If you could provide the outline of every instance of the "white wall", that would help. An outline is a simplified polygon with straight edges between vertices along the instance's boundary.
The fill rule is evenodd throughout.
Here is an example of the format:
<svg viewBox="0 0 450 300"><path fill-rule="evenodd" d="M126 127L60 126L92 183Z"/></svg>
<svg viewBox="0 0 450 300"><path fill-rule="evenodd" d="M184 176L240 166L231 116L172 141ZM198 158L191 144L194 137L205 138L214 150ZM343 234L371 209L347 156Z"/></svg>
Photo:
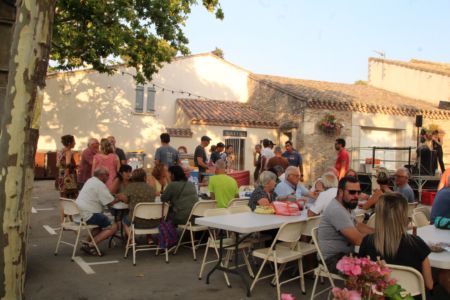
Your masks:
<svg viewBox="0 0 450 300"><path fill-rule="evenodd" d="M450 77L429 72L426 72L405 67L377 61L369 60L369 85L394 92L410 98L419 99L426 101L434 105L438 105L440 100L449 101L450 99Z"/></svg>
<svg viewBox="0 0 450 300"><path fill-rule="evenodd" d="M93 137L99 138L114 135L117 141L117 145L127 151L142 150L152 156L159 145L159 134L164 132L166 127L174 127L176 119L175 102L177 98L190 98L187 94L167 93L157 89L156 98L156 110L154 114L134 114L135 90L136 86L132 77L133 69L120 69L117 74L110 76L90 70L61 73L48 76L41 118L40 137L38 145L38 151L54 151L61 148L60 137L65 134L73 134L77 140L76 150L85 149L88 138ZM245 102L248 98L247 85L248 72L210 54L200 54L176 59L170 64L165 65L154 78L154 83L169 89L186 91L213 99ZM145 86L144 103L146 100L147 86Z"/></svg>

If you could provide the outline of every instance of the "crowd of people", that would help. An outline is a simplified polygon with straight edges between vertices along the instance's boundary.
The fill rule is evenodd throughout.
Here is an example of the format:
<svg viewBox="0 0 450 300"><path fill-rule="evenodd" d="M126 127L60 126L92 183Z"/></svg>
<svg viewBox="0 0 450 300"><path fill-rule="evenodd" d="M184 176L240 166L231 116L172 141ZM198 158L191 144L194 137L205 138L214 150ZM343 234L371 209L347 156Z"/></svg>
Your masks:
<svg viewBox="0 0 450 300"><path fill-rule="evenodd" d="M350 168L350 160L344 139L339 138L335 140L336 159L335 164L326 168L321 176L314 180L310 188L304 183L303 158L290 141L285 141L283 149L267 139L256 145L253 158L255 183L248 204L253 211L259 206L268 206L275 200L294 200L303 199L308 217L321 216L318 232L319 243L329 269L335 272L337 261L352 251L354 246L360 246L359 255L366 256L376 259L380 257L390 263L410 266L422 272L427 289L433 289L433 281L430 264L427 257L431 250L419 237L408 234L408 203L416 202L414 191L409 184L410 170L402 166L394 173L394 186L390 185L389 176L382 172L378 175L377 182L379 187L370 195L362 193L358 173ZM188 152L186 147L173 148L170 144L170 134L164 133L160 135L161 145L156 151L153 170L133 169L128 164L123 150L117 147L113 136L101 139L89 139L87 148L82 152L79 165L76 165L72 150L75 145L75 138L69 134L60 138L64 148L58 153L59 176L58 185L62 197L75 199L87 224L97 224L101 228L93 232L94 239L97 243L113 235L121 225L128 232L135 205L142 202L155 202L157 198L170 204L169 216L175 224L185 224L193 206L199 200L198 189L188 177L189 171L179 158ZM233 147L220 142L210 147L210 155L206 155L211 139L204 135L194 152L193 164L198 168L198 178L200 182L207 181L210 199L216 200L217 207L227 207L232 199L239 197L239 188L235 179L226 174L234 160ZM443 173L431 214L431 223L437 216L450 217L450 168ZM356 222L353 210L357 207L359 202L362 209L375 211L375 229L362 222ZM129 209L121 223L114 223L104 213L104 206L110 206L113 216L116 209ZM153 221L135 219L135 226L158 226L158 220ZM97 253L92 244L88 243L82 249L93 256ZM448 272L440 278L443 286L449 289ZM213 168L214 174L206 173Z"/></svg>

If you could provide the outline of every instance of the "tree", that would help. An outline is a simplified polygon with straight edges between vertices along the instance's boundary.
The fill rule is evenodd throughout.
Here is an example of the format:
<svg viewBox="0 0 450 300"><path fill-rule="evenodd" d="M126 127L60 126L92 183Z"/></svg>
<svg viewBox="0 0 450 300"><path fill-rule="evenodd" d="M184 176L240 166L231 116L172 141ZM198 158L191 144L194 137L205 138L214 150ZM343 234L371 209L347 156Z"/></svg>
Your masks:
<svg viewBox="0 0 450 300"><path fill-rule="evenodd" d="M197 3L197 0L170 1L152 0L131 1L127 0L104 1L92 0L58 0L57 3L51 55L51 59L58 61L58 68L62 70L71 69L88 65L101 72L111 73L115 71L114 63L110 60L121 56L127 65L136 69L136 80L141 83L151 79L164 62L169 62L176 56L178 52L184 55L190 53L187 47L188 41L181 28L185 23L191 10L191 6ZM223 19L223 13L217 0L202 0L202 4L211 12L215 12L216 18Z"/></svg>
<svg viewBox="0 0 450 300"><path fill-rule="evenodd" d="M217 47L216 46L215 51L214 49L211 53L223 59L224 59L224 54L223 50Z"/></svg>
<svg viewBox="0 0 450 300"><path fill-rule="evenodd" d="M52 58L59 62L58 69L71 69L89 64L97 71L110 73L114 72L114 67L107 60L116 57L126 57L126 64L137 69L136 79L140 82L150 79L163 62L169 62L179 52L183 54L188 53L187 40L181 29L196 0L142 0L138 1L120 0L108 1L96 0L0 0L0 10L1 14L0 31L4 44L11 47L0 47L0 223L0 249L4 251L0 257L0 299L23 299L26 264L26 248L34 171L34 157L38 136L39 114L51 47L53 45ZM224 16L217 0L202 0L203 5L220 19ZM52 31L54 36L52 45Z"/></svg>

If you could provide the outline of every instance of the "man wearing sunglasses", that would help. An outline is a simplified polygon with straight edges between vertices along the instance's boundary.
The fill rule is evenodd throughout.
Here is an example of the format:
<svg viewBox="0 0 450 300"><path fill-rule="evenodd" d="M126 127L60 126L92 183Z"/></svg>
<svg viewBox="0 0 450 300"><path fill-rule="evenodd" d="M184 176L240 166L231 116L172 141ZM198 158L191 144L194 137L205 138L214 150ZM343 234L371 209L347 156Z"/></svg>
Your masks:
<svg viewBox="0 0 450 300"><path fill-rule="evenodd" d="M351 210L356 209L358 202L358 198L361 193L360 185L357 179L353 177L344 177L339 182L337 196L328 205L324 211L319 225L318 232L319 245L322 252L329 271L333 272L337 272L336 268L336 264L343 256L353 252L355 245L360 245L363 238L366 234L373 233L373 229L362 223L356 224L351 214Z"/></svg>

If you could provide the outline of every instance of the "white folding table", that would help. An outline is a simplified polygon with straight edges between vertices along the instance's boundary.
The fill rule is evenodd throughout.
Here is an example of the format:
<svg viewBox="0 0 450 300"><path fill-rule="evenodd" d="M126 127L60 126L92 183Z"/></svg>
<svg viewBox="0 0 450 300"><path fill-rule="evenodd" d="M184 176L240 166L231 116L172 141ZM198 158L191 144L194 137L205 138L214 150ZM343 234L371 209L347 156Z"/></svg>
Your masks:
<svg viewBox="0 0 450 300"><path fill-rule="evenodd" d="M216 270L220 270L227 273L238 274L246 286L248 298L251 295L250 286L247 280L238 268L238 245L247 238L251 233L280 228L282 224L287 223L305 220L307 219L307 214L306 210L303 210L301 215L295 216L283 216L258 214L251 212L216 216L195 218L195 223L201 225L222 230L219 234L220 239L219 254L219 258L217 263L214 267L208 274L206 278L206 283L209 284L209 279L212 273ZM222 231L227 231L234 232L236 235L234 247L235 247L235 256L234 261L235 265L235 269L224 268L221 264L223 257L223 239L225 235ZM240 240L239 238L239 234L246 234Z"/></svg>
<svg viewBox="0 0 450 300"><path fill-rule="evenodd" d="M438 229L433 225L429 225L417 228L417 235L423 239L427 244L432 243L450 243L450 230ZM450 252L445 250L442 252L431 252L428 257L430 261L431 266L437 268L450 270Z"/></svg>

